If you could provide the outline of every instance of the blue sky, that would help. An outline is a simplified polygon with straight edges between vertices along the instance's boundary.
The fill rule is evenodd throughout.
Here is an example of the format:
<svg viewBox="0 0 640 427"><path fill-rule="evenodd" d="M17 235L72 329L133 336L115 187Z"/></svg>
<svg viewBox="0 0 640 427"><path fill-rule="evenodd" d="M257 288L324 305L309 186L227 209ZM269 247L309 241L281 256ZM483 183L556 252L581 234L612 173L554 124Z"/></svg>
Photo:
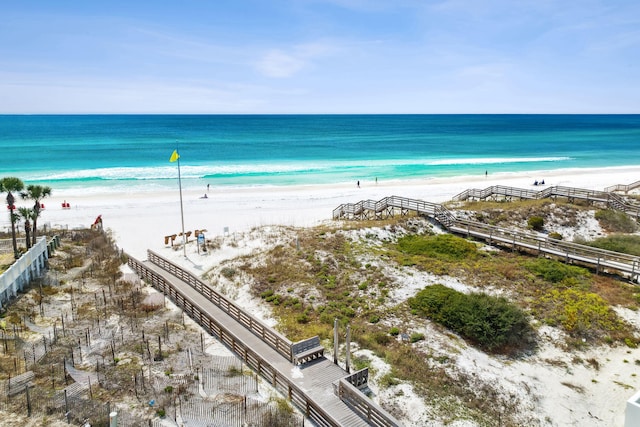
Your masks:
<svg viewBox="0 0 640 427"><path fill-rule="evenodd" d="M640 113L640 1L596 0L258 0L108 1L3 1L0 25L0 113L474 113Z"/></svg>

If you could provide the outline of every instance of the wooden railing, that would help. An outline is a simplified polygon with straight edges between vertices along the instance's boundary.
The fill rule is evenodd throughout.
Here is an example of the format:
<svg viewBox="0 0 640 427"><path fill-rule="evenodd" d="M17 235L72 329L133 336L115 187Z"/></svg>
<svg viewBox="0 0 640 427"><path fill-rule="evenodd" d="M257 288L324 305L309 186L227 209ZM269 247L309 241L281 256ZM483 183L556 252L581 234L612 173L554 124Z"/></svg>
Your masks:
<svg viewBox="0 0 640 427"><path fill-rule="evenodd" d="M449 231L484 240L491 244L497 244L517 249L523 249L556 256L568 261L575 261L587 264L595 267L598 273L602 267L631 275L631 280L635 280L640 273L640 258L634 256L550 238L547 236L497 227L478 222L459 219L442 205L413 199L391 196L374 203L368 200L366 204L342 204L332 212L335 219L343 218L356 219L367 217L366 212L358 212L354 211L354 206L373 206L378 213L381 207L396 209L412 210L419 214L433 217ZM594 192L566 187L557 187L559 194L575 196L579 194L586 198L587 193L593 200L603 194L610 197L611 193ZM519 194L508 187L500 187L504 195L509 191L513 194ZM389 216L393 213L389 210Z"/></svg>
<svg viewBox="0 0 640 427"><path fill-rule="evenodd" d="M617 194L611 192L582 189L573 187L555 186L538 191L504 186L492 186L482 190L478 189L468 189L460 193L453 197L452 201L462 201L470 198L477 199L485 199L492 196L511 197L523 199L539 199L553 197L562 197L570 199L578 199L585 200L589 202L599 202L604 203L610 208L622 211L637 218L640 218L640 206L629 202Z"/></svg>
<svg viewBox="0 0 640 427"><path fill-rule="evenodd" d="M358 388L362 387L368 384L369 371L368 368L364 368L344 378L344 379L355 387Z"/></svg>
<svg viewBox="0 0 640 427"><path fill-rule="evenodd" d="M216 291L207 284L192 274L184 270L175 264L154 252L149 250L148 253L148 260L163 269L179 278L188 284L230 316L261 339L288 360L292 362L291 349L292 342L252 316L234 303Z"/></svg>
<svg viewBox="0 0 640 427"><path fill-rule="evenodd" d="M626 185L619 184L608 187L607 187L603 190L607 192L620 191L624 191L625 193L633 189L640 187L640 181L636 181L636 182Z"/></svg>
<svg viewBox="0 0 640 427"><path fill-rule="evenodd" d="M237 354L252 369L291 400L294 404L302 410L306 417L312 420L320 426L337 427L341 426L339 422L319 405L311 399L295 384L291 382L268 361L263 358L236 336L221 323L208 314L197 301L192 300L177 289L173 285L138 261L134 258L128 257L128 264L141 278L147 281L182 309L188 315L210 333L218 337L220 341Z"/></svg>
<svg viewBox="0 0 640 427"><path fill-rule="evenodd" d="M368 421L372 425L390 427L398 426L398 421L396 420L368 399L362 399L362 392L348 381L345 377L337 381L336 392L339 397L343 401L362 417Z"/></svg>

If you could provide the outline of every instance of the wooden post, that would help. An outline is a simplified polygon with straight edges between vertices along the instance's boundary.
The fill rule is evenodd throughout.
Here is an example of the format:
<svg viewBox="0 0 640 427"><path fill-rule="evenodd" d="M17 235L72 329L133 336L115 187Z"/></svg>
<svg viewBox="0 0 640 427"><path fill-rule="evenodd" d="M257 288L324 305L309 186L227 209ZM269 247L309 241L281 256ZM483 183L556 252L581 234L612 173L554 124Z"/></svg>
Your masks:
<svg viewBox="0 0 640 427"><path fill-rule="evenodd" d="M339 346L338 337L338 318L334 319L334 364L338 365L338 344Z"/></svg>
<svg viewBox="0 0 640 427"><path fill-rule="evenodd" d="M26 394L27 403L28 417L31 417L32 411L31 402L29 392L29 385L27 384L25 388Z"/></svg>
<svg viewBox="0 0 640 427"><path fill-rule="evenodd" d="M67 420L67 424L70 424L70 415L68 401L67 391L65 388L64 392L65 408L65 415Z"/></svg>
<svg viewBox="0 0 640 427"><path fill-rule="evenodd" d="M346 356L345 369L349 374L350 372L350 325L347 325L346 332Z"/></svg>

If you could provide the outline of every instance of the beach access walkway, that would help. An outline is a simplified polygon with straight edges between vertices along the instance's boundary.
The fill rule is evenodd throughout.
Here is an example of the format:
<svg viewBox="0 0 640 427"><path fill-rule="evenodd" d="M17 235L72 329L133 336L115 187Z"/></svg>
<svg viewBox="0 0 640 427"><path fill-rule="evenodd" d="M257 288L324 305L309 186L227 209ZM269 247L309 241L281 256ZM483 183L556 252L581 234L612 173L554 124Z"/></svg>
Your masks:
<svg viewBox="0 0 640 427"><path fill-rule="evenodd" d="M143 279L147 281L171 300L196 322L222 342L258 374L279 391L317 425L334 427L383 426L402 426L399 422L368 398L360 389L367 386L368 370L364 369L351 374L327 359L317 337L295 343L273 330L212 288L194 275L152 251L148 251L148 259L141 262L129 256L128 264Z"/></svg>
<svg viewBox="0 0 640 427"><path fill-rule="evenodd" d="M555 257L567 262L574 262L595 268L597 274L602 271L615 272L629 277L632 282L638 282L640 271L640 257L554 239L546 235L504 228L469 220L458 219L454 214L441 204L395 196L389 196L378 201L366 200L355 203L342 204L333 211L333 220L345 219L364 220L383 219L412 212L432 218L450 232L485 241L490 245L506 247L516 250ZM495 199L510 200L514 198L525 199L536 199L548 197L565 198L572 202L578 200L603 203L610 208L620 210L639 219L640 206L628 202L620 196L611 192L603 192L566 187L551 187L541 191L537 191L501 186L493 186L483 190L469 189L453 197L454 201L473 199Z"/></svg>

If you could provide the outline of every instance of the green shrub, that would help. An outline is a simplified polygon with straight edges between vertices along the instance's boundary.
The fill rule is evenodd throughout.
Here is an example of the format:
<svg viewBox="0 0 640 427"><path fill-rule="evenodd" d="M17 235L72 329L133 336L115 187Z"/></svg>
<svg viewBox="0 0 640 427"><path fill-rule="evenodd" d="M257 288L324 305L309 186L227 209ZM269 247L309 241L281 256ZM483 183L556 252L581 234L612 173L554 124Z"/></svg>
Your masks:
<svg viewBox="0 0 640 427"><path fill-rule="evenodd" d="M598 239L591 242L586 242L587 245L599 248L628 254L638 256L640 256L640 236L634 235L625 235L618 234Z"/></svg>
<svg viewBox="0 0 640 427"><path fill-rule="evenodd" d="M464 239L450 234L441 234L432 236L414 235L406 236L398 240L398 249L402 252L411 255L419 255L437 258L447 260L459 260L476 256L477 254L477 248L475 244Z"/></svg>
<svg viewBox="0 0 640 427"><path fill-rule="evenodd" d="M237 270L235 268L231 267L225 267L221 269L221 274L226 278L230 280L237 274Z"/></svg>
<svg viewBox="0 0 640 427"><path fill-rule="evenodd" d="M542 278L547 281L554 283L558 283L570 279L581 279L588 278L590 275L586 269L576 266L567 265L558 261L544 258L536 258L525 263L525 268L532 273Z"/></svg>
<svg viewBox="0 0 640 427"><path fill-rule="evenodd" d="M480 293L467 295L439 284L435 284L422 290L407 301L414 312L431 319L453 330L486 350L497 350L507 347L522 347L530 344L531 330L527 317L523 311L503 298L499 298Z"/></svg>
<svg viewBox="0 0 640 427"><path fill-rule="evenodd" d="M400 332L398 327L392 327L389 332L390 335L393 336L398 336Z"/></svg>
<svg viewBox="0 0 640 427"><path fill-rule="evenodd" d="M544 313L548 323L559 325L574 338L594 338L600 335L616 334L624 330L624 325L615 312L603 298L596 294L575 289L551 289L534 303L534 309L540 313Z"/></svg>
<svg viewBox="0 0 640 427"><path fill-rule="evenodd" d="M413 343L420 341L425 339L425 335L421 333L412 333L410 337L410 342Z"/></svg>
<svg viewBox="0 0 640 427"><path fill-rule="evenodd" d="M378 332L374 333L373 338L376 343L380 345L387 345L392 342L391 341L391 337L387 334L385 334L381 332Z"/></svg>
<svg viewBox="0 0 640 427"><path fill-rule="evenodd" d="M534 230L539 231L543 230L544 226L544 218L543 218L539 216L533 216L529 218L528 222L528 226L529 228Z"/></svg>
<svg viewBox="0 0 640 427"><path fill-rule="evenodd" d="M264 299L265 299L272 296L274 293L274 291L270 289L268 289L260 294L260 297Z"/></svg>
<svg viewBox="0 0 640 427"><path fill-rule="evenodd" d="M626 214L623 212L611 209L607 209L603 210L600 210L595 213L595 217L604 229L611 232L634 233L638 228L637 223Z"/></svg>
<svg viewBox="0 0 640 427"><path fill-rule="evenodd" d="M560 233L556 232L553 232L549 233L548 237L552 239L558 240L562 240L563 238L563 237Z"/></svg>

